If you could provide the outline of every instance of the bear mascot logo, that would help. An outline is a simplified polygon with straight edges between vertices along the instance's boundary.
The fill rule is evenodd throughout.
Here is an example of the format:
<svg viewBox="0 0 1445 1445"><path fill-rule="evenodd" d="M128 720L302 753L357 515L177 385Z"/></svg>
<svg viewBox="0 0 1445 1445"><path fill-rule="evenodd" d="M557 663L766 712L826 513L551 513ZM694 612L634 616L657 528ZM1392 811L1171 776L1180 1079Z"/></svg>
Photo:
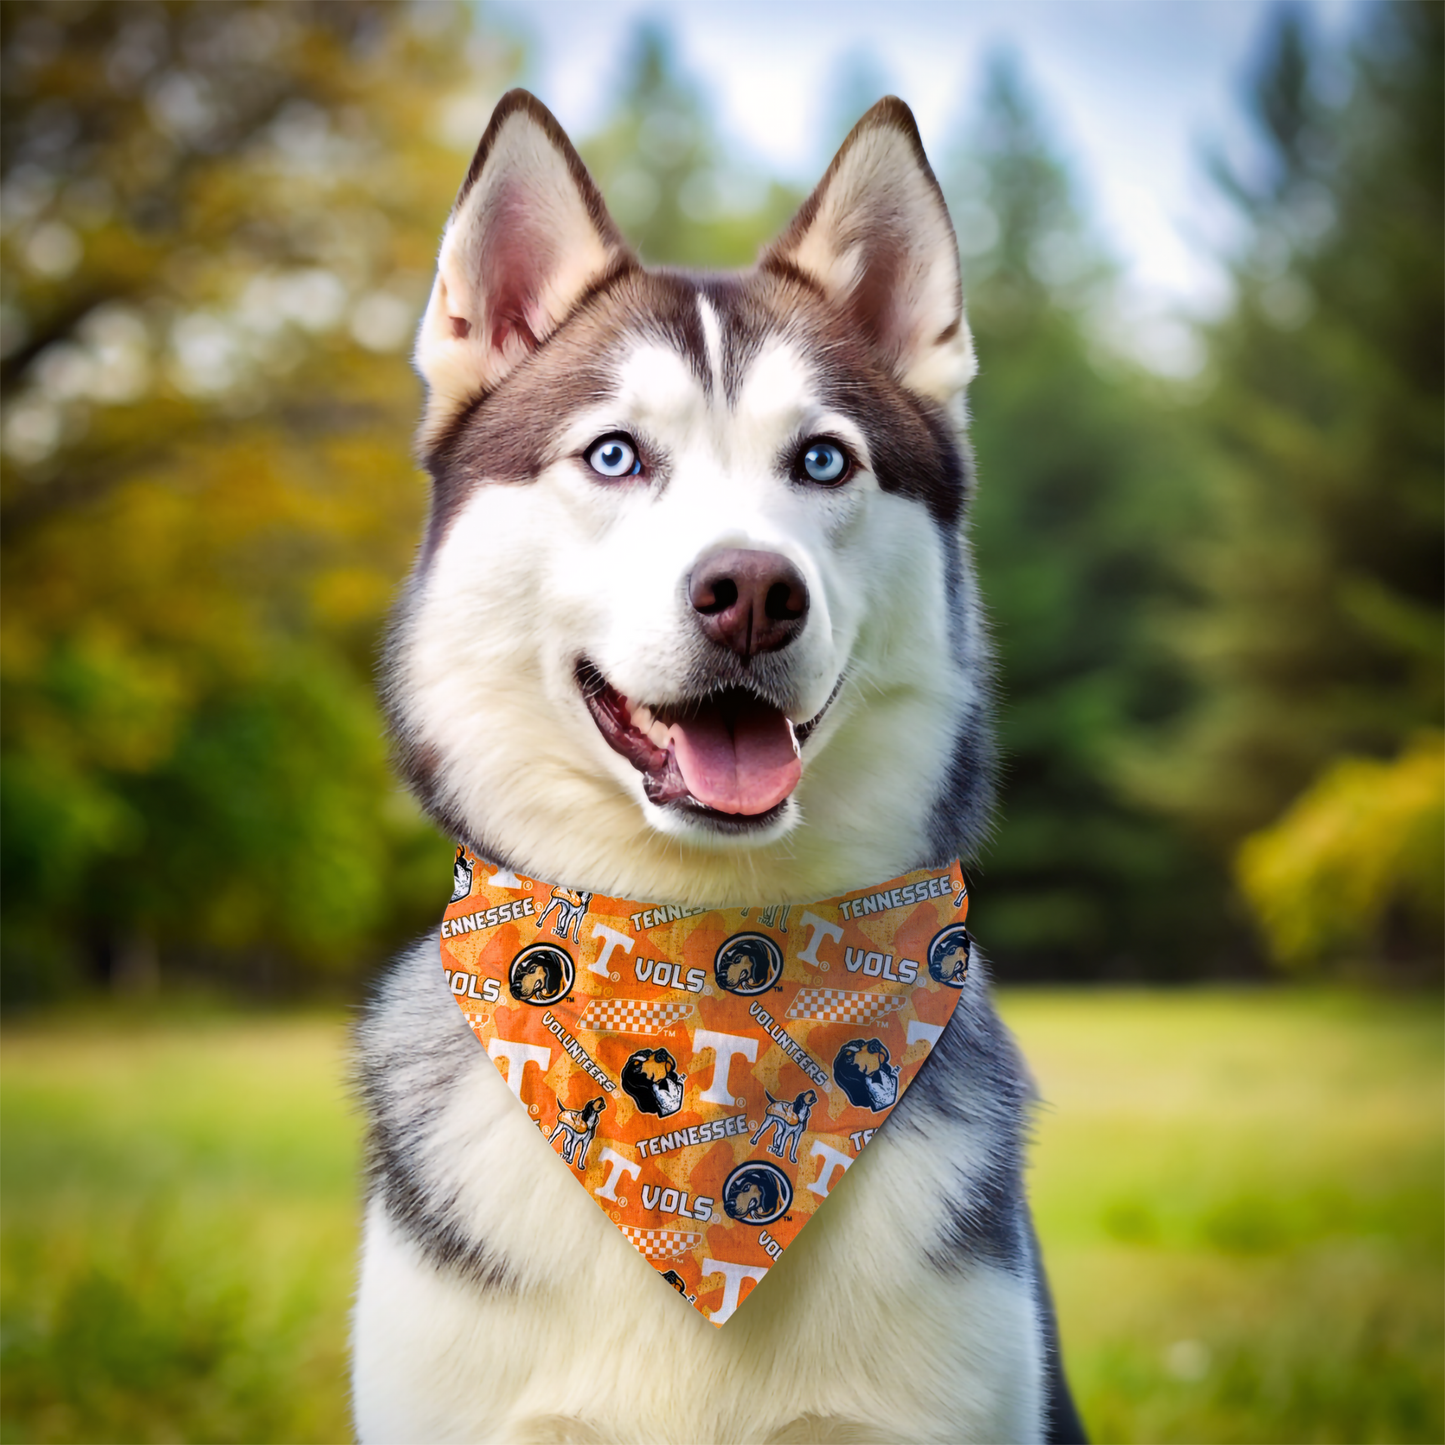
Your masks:
<svg viewBox="0 0 1445 1445"><path fill-rule="evenodd" d="M972 940L963 924L955 922L935 935L928 948L928 970L931 977L939 983L962 989L966 980Z"/></svg>
<svg viewBox="0 0 1445 1445"><path fill-rule="evenodd" d="M539 943L523 949L513 960L509 974L509 988L514 999L538 1007L551 1005L566 997L572 988L575 976L572 959L565 951L551 944Z"/></svg>
<svg viewBox="0 0 1445 1445"><path fill-rule="evenodd" d="M778 1167L768 1162L753 1160L741 1164L730 1173L723 1187L722 1198L724 1210L733 1220L761 1227L774 1222L784 1214L792 1203L792 1186L786 1174Z"/></svg>
<svg viewBox="0 0 1445 1445"><path fill-rule="evenodd" d="M755 933L739 933L728 939L721 947L715 957L714 973L716 981L721 988L736 995L751 996L764 993L776 983L783 970L783 955L777 944L766 935Z"/></svg>
<svg viewBox="0 0 1445 1445"><path fill-rule="evenodd" d="M899 1069L889 1063L890 1056L887 1047L877 1038L866 1040L860 1038L848 1041L839 1050L834 1061L834 1077L853 1105L876 1112L891 1107L897 1099Z"/></svg>
<svg viewBox="0 0 1445 1445"><path fill-rule="evenodd" d="M667 1049L639 1049L627 1059L620 1076L622 1086L641 1112L666 1117L676 1113L683 1103L685 1076L677 1073L675 1061Z"/></svg>

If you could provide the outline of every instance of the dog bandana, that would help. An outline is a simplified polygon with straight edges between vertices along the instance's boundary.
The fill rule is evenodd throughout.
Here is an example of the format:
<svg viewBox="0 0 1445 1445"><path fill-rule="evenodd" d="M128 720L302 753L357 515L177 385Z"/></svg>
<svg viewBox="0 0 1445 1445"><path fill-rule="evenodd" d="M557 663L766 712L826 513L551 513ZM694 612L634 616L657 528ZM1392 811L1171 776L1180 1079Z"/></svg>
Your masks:
<svg viewBox="0 0 1445 1445"><path fill-rule="evenodd" d="M804 906L714 909L653 905L556 887L494 867L459 847L452 896L440 930L447 984L503 1078L566 1167L662 1278L715 1325L723 1325L828 1197L915 1077L959 1002L968 971L967 891L960 866L917 871L875 887Z"/></svg>

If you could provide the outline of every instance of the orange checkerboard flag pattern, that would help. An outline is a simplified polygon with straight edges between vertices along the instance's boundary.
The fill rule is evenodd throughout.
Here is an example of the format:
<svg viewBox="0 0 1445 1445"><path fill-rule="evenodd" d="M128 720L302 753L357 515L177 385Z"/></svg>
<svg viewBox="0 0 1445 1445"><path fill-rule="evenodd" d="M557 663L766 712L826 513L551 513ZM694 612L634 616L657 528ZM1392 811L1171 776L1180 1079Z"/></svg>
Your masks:
<svg viewBox="0 0 1445 1445"><path fill-rule="evenodd" d="M447 981L473 1031L560 1160L664 1281L717 1326L726 1322L829 1196L924 1064L968 983L967 888L959 865L921 871L804 907L695 909L612 898L551 885L496 868L460 847L440 941Z"/></svg>

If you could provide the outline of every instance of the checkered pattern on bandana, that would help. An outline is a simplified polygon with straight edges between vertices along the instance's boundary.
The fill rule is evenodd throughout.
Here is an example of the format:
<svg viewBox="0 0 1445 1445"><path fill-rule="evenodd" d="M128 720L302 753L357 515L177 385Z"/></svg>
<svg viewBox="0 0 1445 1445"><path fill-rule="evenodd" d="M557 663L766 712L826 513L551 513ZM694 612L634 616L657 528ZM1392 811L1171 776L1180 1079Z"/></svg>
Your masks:
<svg viewBox="0 0 1445 1445"><path fill-rule="evenodd" d="M790 1018L865 1025L875 1023L904 1008L908 1002L905 997L827 988L805 989L800 990L786 1016Z"/></svg>
<svg viewBox="0 0 1445 1445"><path fill-rule="evenodd" d="M439 940L445 984L545 1148L680 1299L716 1326L725 1325L820 1207L917 1075L969 986L965 883L958 863L923 870L807 904L707 908L602 895L500 870L460 845Z"/></svg>
<svg viewBox="0 0 1445 1445"><path fill-rule="evenodd" d="M691 1250L703 1236L699 1233L665 1230L649 1230L621 1225L621 1231L641 1254L653 1261L662 1261L674 1259Z"/></svg>
<svg viewBox="0 0 1445 1445"><path fill-rule="evenodd" d="M591 1031L648 1035L664 1032L691 1014L694 1005L684 1002L659 1002L637 999L617 998L593 1001L579 1021L579 1026Z"/></svg>

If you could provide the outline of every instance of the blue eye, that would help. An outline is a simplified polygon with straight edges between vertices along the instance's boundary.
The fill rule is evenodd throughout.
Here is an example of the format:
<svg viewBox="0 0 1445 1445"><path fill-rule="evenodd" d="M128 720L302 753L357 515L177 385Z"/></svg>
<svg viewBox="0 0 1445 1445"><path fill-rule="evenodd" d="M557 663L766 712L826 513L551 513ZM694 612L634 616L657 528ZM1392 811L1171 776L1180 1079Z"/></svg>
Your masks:
<svg viewBox="0 0 1445 1445"><path fill-rule="evenodd" d="M800 457L799 465L802 475L815 482L826 485L838 483L845 478L850 466L850 459L841 446L831 441L815 440L806 445Z"/></svg>
<svg viewBox="0 0 1445 1445"><path fill-rule="evenodd" d="M592 445L585 457L594 471L607 478L619 478L641 474L641 465L635 444L628 438L615 435L603 438Z"/></svg>

